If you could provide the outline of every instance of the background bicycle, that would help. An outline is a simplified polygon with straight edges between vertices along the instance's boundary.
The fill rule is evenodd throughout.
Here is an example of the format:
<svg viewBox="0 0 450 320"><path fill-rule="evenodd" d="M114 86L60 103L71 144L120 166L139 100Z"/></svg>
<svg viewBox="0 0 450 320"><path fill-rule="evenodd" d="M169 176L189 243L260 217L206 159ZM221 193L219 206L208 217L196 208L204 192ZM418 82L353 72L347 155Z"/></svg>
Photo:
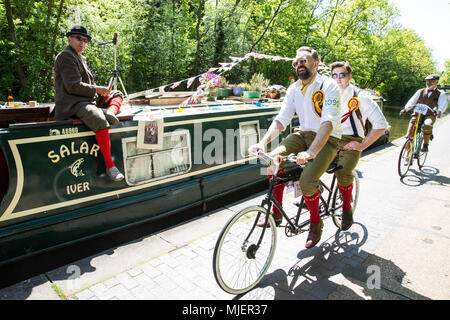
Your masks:
<svg viewBox="0 0 450 320"><path fill-rule="evenodd" d="M415 158L417 162L419 169L422 169L427 157L428 151L422 151L423 141L423 133L422 126L423 128L424 117L430 109L434 114L436 109L432 109L426 105L422 104L417 104L413 111L418 114L416 120L408 135L408 137L401 149L400 154L398 160L398 172L401 178L405 177Z"/></svg>

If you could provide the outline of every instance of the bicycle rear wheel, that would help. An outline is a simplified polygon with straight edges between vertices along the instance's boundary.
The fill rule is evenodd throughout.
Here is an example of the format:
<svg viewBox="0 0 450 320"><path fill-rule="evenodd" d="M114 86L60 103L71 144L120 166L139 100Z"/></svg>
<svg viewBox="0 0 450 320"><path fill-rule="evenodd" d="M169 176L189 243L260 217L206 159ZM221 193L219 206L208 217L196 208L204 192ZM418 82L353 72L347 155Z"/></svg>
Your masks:
<svg viewBox="0 0 450 320"><path fill-rule="evenodd" d="M417 162L419 169L422 169L423 165L424 166L427 156L428 152L422 152L423 140L423 134L421 131L420 134L417 140L418 141L417 145L419 149L417 151Z"/></svg>
<svg viewBox="0 0 450 320"><path fill-rule="evenodd" d="M266 209L259 206L254 206L242 210L229 220L221 232L217 240L214 251L213 260L213 270L215 278L219 286L225 291L231 294L240 294L248 291L257 285L267 271L272 261L276 246L277 233L274 218L270 215L266 228L256 226L259 218L266 216ZM261 244L257 245L261 238Z"/></svg>
<svg viewBox="0 0 450 320"><path fill-rule="evenodd" d="M331 210L332 220L336 227L340 229L342 224L342 215L343 211L342 206L343 203L341 194L337 186L334 189L332 203L332 207L328 210ZM353 215L355 212L358 201L359 195L359 177L356 171L354 170L352 171L353 181L353 186L351 200L351 205L353 209Z"/></svg>
<svg viewBox="0 0 450 320"><path fill-rule="evenodd" d="M400 152L399 158L398 161L398 172L401 178L405 176L409 169L412 163L413 159L414 152L413 147L413 143L409 138L404 144Z"/></svg>

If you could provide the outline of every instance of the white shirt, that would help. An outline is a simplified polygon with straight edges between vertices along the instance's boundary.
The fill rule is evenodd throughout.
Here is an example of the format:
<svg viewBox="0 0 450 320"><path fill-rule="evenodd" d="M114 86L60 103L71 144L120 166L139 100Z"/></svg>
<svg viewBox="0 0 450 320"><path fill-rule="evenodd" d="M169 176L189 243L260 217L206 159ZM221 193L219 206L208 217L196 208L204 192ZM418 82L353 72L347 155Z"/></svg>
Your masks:
<svg viewBox="0 0 450 320"><path fill-rule="evenodd" d="M404 111L408 111L415 107L415 106L417 102L420 97L421 91L424 89L419 89L411 98L407 103L405 106ZM447 105L447 98L446 94L439 90L440 94L438 101L438 109L442 114L445 109ZM426 95L430 96L432 92L430 92Z"/></svg>
<svg viewBox="0 0 450 320"><path fill-rule="evenodd" d="M377 103L374 101L366 94L363 91L358 94L358 99L360 103L359 109L361 113L363 123L364 125L367 119L371 122L373 129L384 129L388 128L388 123ZM355 86L349 85L344 91L341 97L340 103L341 107L341 118L349 111L348 106L348 102L354 95ZM364 138L364 129L362 125L355 112L352 112L351 116L353 119L357 130L358 136ZM350 118L347 118L342 124L343 135L353 135L353 131Z"/></svg>
<svg viewBox="0 0 450 320"><path fill-rule="evenodd" d="M279 113L274 120L278 120L285 128L290 122L296 112L298 114L301 131L312 131L317 133L321 123L327 121L331 121L333 129L330 135L337 138L341 138L342 131L339 114L339 108L340 92L338 87L334 80L317 74L314 80L308 87L304 97L301 91L300 79L288 88ZM316 112L312 100L312 96L320 87L323 82L322 90L325 95L322 107L322 113L320 117Z"/></svg>

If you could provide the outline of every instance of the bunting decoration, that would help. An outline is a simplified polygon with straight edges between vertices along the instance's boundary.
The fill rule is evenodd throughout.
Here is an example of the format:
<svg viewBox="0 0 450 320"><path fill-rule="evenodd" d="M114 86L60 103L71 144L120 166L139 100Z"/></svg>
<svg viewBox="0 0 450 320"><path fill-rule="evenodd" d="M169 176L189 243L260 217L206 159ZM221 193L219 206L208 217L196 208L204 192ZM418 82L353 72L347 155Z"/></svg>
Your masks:
<svg viewBox="0 0 450 320"><path fill-rule="evenodd" d="M180 85L182 81L179 81L175 83L169 88L174 89Z"/></svg>
<svg viewBox="0 0 450 320"><path fill-rule="evenodd" d="M202 87L202 94L203 90L212 86L220 86L220 82L219 78L223 72L227 72L229 71L238 64L251 58L252 57L255 59L270 59L273 61L278 61L282 60L287 61L293 61L295 58L288 58L279 56L275 56L252 52L247 54L243 57L234 57L230 56L231 62L223 62L219 63L219 67L210 68L207 72L187 79L182 80L155 88L136 93L128 96L131 99L145 93L153 92L156 88L159 92L166 92L164 88L175 89L182 83L186 81L186 87L189 88L197 78L200 82L200 85L196 92L189 98L184 101L181 106L185 106L190 103L189 101L194 99L195 96L199 97L200 93L198 91L199 88Z"/></svg>
<svg viewBox="0 0 450 320"><path fill-rule="evenodd" d="M192 77L188 79L187 84L187 88L189 88L192 84L193 82L196 78L197 77Z"/></svg>
<svg viewBox="0 0 450 320"><path fill-rule="evenodd" d="M223 72L229 71L239 63L246 60L250 59L252 57L256 59L272 59L272 61L278 61L282 60L287 61L293 61L295 58L289 58L277 56L268 55L259 53L252 52L247 54L243 57L234 57L230 56L231 62L223 62L219 63L219 67L210 68L207 72L187 79L182 80L155 88L147 90L145 90L145 93L152 92L157 89L160 92L166 92L165 89L167 88L174 89L178 87L182 83L186 81L187 83L186 87L189 88L193 83L197 79L207 77L206 75L210 74L209 77L216 72L217 80ZM212 85L217 82L214 80L210 83Z"/></svg>

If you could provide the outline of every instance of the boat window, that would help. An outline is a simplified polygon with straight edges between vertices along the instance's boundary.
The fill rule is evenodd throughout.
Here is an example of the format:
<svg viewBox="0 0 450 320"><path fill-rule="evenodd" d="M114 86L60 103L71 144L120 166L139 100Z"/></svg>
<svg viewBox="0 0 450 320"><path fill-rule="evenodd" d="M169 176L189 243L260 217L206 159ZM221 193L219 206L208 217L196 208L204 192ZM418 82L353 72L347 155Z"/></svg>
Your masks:
<svg viewBox="0 0 450 320"><path fill-rule="evenodd" d="M122 139L124 153L125 177L128 184L135 185L145 183L154 180L185 173L191 170L191 160L190 137L188 130L177 130L173 132L164 133L163 138L163 148L160 150L155 150L141 149L137 148L136 143L137 138L133 137Z"/></svg>
<svg viewBox="0 0 450 320"><path fill-rule="evenodd" d="M259 139L260 128L259 127L259 121L255 120L257 121L252 121L239 123L240 143L240 147L241 157L245 157L249 156L248 152L248 148L252 145L258 143Z"/></svg>

